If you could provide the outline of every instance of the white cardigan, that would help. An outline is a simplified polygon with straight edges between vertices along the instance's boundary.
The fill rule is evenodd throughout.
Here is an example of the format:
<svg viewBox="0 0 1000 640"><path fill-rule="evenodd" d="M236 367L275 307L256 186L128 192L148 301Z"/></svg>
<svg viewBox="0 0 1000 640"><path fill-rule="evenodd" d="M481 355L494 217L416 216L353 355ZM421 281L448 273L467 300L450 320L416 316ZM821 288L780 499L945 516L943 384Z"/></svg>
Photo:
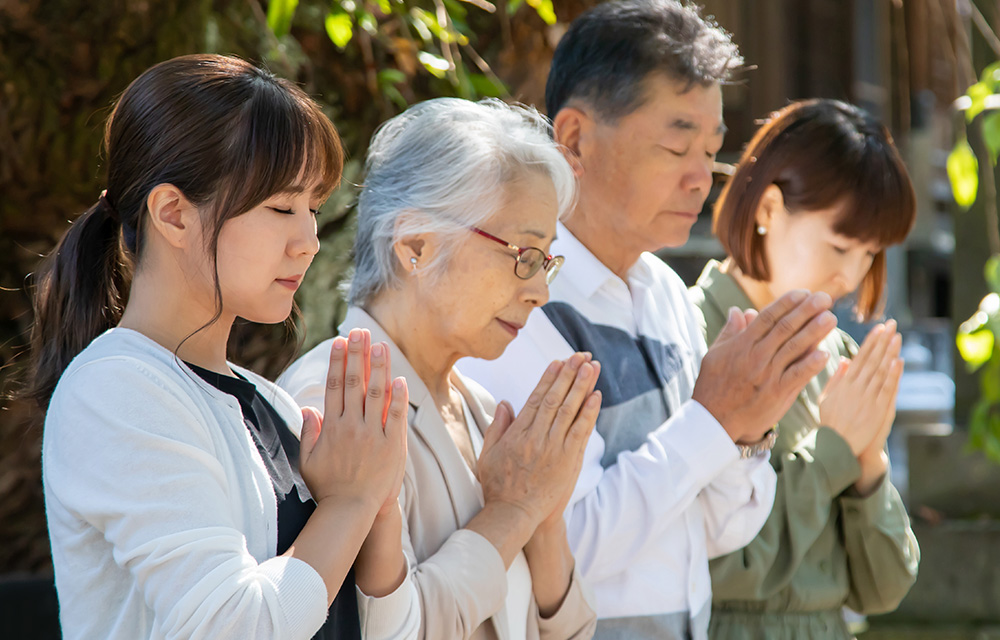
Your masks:
<svg viewBox="0 0 1000 640"><path fill-rule="evenodd" d="M235 399L204 382L169 351L139 333L117 327L96 338L67 368L54 392L45 421L42 461L45 497L63 638L118 638L306 639L314 635L327 617L326 588L320 575L306 562L276 556L277 510L271 481ZM408 578L393 594L377 599L358 594L363 636L367 638L414 637L419 624L419 607L412 582ZM300 410L285 392L252 372L240 369L297 434L301 428Z"/></svg>

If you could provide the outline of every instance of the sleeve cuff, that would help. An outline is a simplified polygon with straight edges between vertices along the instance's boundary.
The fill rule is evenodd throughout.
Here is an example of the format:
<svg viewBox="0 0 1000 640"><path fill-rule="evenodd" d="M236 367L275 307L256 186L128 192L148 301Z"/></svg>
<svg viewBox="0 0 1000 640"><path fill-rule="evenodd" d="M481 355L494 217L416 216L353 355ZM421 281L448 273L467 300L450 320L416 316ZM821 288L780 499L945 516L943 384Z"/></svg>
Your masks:
<svg viewBox="0 0 1000 640"><path fill-rule="evenodd" d="M360 588L356 586L357 599L362 637L373 639L408 637L410 631L415 631L419 625L419 603L408 564L406 571L406 575L401 584L391 593L383 597L374 597L366 595Z"/></svg>
<svg viewBox="0 0 1000 640"><path fill-rule="evenodd" d="M878 486L867 496L852 495L850 491L841 496L840 501L844 512L849 518L858 519L863 524L870 524L878 521L883 514L891 508L890 503L892 498L891 485L887 472L880 480Z"/></svg>
<svg viewBox="0 0 1000 640"><path fill-rule="evenodd" d="M497 548L479 533L466 529L460 529L451 534L432 559L421 564L425 571L432 562L443 574L454 591L452 597L469 604L460 608L467 611L471 619L482 621L492 616L503 607L507 596L507 570Z"/></svg>
<svg viewBox="0 0 1000 640"><path fill-rule="evenodd" d="M694 400L689 400L683 404L677 412L652 435L678 454L689 468L697 486L706 486L720 473L740 458L739 450L726 431L704 406Z"/></svg>
<svg viewBox="0 0 1000 640"><path fill-rule="evenodd" d="M824 472L831 498L837 497L852 485L860 477L861 471L860 465L846 441L835 431L828 427L819 427L815 434L815 445L813 449L814 458Z"/></svg>
<svg viewBox="0 0 1000 640"><path fill-rule="evenodd" d="M583 584L574 566L568 591L560 607L551 617L545 618L540 615L537 616L540 637L575 637L580 630L590 625L596 625L596 608L593 596Z"/></svg>
<svg viewBox="0 0 1000 640"><path fill-rule="evenodd" d="M259 567L264 576L274 585L274 592L284 614L289 638L307 638L315 634L325 621L328 613L327 600L327 591L324 581L317 571L304 561L290 557L278 556L261 563Z"/></svg>

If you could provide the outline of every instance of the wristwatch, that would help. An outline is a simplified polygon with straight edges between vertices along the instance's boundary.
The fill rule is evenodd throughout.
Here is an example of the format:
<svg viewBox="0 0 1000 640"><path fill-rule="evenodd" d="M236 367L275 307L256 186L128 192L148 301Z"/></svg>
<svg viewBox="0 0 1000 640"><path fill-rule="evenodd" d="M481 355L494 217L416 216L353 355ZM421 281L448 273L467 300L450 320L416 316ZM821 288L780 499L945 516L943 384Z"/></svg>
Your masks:
<svg viewBox="0 0 1000 640"><path fill-rule="evenodd" d="M764 434L761 439L753 443L747 444L736 443L739 450L741 459L747 459L771 450L775 445L778 433L777 425Z"/></svg>

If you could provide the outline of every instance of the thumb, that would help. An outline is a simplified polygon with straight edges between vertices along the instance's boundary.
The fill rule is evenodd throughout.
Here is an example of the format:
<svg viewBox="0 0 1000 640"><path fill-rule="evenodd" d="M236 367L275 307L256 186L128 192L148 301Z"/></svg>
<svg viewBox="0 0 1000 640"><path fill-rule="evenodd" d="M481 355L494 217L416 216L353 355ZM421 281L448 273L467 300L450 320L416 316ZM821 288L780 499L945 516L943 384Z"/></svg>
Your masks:
<svg viewBox="0 0 1000 640"><path fill-rule="evenodd" d="M322 429L322 415L319 410L313 407L302 407L301 410L303 422L300 436L301 448L301 453L306 456L312 451L315 446Z"/></svg>
<svg viewBox="0 0 1000 640"><path fill-rule="evenodd" d="M484 441L482 451L485 452L499 441L506 432L513 420L513 410L509 403L505 400L498 405L494 415L493 421L484 434Z"/></svg>
<svg viewBox="0 0 1000 640"><path fill-rule="evenodd" d="M729 307L727 322L716 338L716 342L720 343L728 339L733 337L741 332L746 328L747 322L745 315L736 307Z"/></svg>

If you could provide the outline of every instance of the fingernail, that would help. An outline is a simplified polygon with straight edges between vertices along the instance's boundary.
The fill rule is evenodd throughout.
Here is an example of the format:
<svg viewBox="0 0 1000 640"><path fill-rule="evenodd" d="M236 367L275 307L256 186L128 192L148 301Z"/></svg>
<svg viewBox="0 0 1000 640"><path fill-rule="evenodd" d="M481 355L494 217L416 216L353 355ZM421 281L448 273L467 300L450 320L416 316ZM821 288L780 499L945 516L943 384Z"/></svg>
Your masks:
<svg viewBox="0 0 1000 640"><path fill-rule="evenodd" d="M602 399L602 395L600 391L594 391L591 395L587 402L590 407L595 408L599 406Z"/></svg>
<svg viewBox="0 0 1000 640"><path fill-rule="evenodd" d="M340 337L336 337L333 342L333 348L337 350L343 350L345 346L345 341Z"/></svg>
<svg viewBox="0 0 1000 640"><path fill-rule="evenodd" d="M355 329L350 332L350 342L356 343L361 341L361 333Z"/></svg>
<svg viewBox="0 0 1000 640"><path fill-rule="evenodd" d="M798 304L805 300L808 295L808 292L804 290L795 290L790 293L790 299L793 303Z"/></svg>
<svg viewBox="0 0 1000 640"><path fill-rule="evenodd" d="M402 378L398 378L394 380L393 384L393 388L396 389L402 389L404 386L404 381Z"/></svg>
<svg viewBox="0 0 1000 640"><path fill-rule="evenodd" d="M383 355L383 346L380 344L374 344L371 349L371 356L374 358L381 358Z"/></svg>
<svg viewBox="0 0 1000 640"><path fill-rule="evenodd" d="M586 363L580 367L577 374L577 378L582 379L588 377L592 371L592 367L587 363Z"/></svg>

